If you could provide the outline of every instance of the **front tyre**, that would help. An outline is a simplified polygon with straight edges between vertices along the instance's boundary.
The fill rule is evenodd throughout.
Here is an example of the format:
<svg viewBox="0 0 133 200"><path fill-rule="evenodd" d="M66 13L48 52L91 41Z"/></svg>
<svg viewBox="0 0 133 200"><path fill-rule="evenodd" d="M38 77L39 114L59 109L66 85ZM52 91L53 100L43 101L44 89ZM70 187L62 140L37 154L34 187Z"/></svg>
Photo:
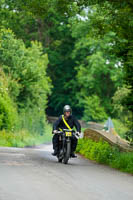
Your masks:
<svg viewBox="0 0 133 200"><path fill-rule="evenodd" d="M71 140L69 141L67 141L66 147L65 151L66 150L64 153L64 164L67 164L70 157L71 149Z"/></svg>
<svg viewBox="0 0 133 200"><path fill-rule="evenodd" d="M61 163L62 163L62 158L58 158L58 162Z"/></svg>

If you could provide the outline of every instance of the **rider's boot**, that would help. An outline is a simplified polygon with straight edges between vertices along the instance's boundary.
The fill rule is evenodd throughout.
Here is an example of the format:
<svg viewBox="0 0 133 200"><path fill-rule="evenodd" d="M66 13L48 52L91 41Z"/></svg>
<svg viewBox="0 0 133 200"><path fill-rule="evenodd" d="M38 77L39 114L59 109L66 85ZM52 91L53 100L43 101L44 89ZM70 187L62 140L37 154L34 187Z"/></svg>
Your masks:
<svg viewBox="0 0 133 200"><path fill-rule="evenodd" d="M56 150L55 148L54 151L52 154L53 156L57 156L58 152L57 148Z"/></svg>
<svg viewBox="0 0 133 200"><path fill-rule="evenodd" d="M77 157L73 151L71 154L72 159L73 158L76 158Z"/></svg>

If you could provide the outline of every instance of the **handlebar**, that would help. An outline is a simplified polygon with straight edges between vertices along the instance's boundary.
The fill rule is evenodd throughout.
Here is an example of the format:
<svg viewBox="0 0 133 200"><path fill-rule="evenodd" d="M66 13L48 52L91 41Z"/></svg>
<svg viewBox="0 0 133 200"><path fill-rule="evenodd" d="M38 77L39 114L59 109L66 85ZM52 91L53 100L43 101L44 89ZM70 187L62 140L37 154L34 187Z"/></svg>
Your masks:
<svg viewBox="0 0 133 200"><path fill-rule="evenodd" d="M54 134L58 134L66 132L70 132L74 133L75 131L76 130L63 129L62 131L58 131L58 130L54 133L53 131Z"/></svg>
<svg viewBox="0 0 133 200"><path fill-rule="evenodd" d="M75 132L75 130L63 129L63 132Z"/></svg>
<svg viewBox="0 0 133 200"><path fill-rule="evenodd" d="M74 130L64 129L61 131L57 131L53 134L63 134L65 132L72 132L74 136L78 139L79 139L80 135L79 133Z"/></svg>

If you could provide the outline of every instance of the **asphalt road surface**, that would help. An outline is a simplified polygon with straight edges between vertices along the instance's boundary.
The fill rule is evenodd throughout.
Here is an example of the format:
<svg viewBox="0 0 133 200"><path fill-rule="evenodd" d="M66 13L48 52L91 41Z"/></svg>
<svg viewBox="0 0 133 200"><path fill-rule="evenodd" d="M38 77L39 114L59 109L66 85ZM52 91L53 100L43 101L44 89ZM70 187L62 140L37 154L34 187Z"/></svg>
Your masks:
<svg viewBox="0 0 133 200"><path fill-rule="evenodd" d="M116 170L110 168L85 159L79 156L75 159L71 159L68 165L65 165L57 162L57 159L51 155L52 149L52 145L44 145L34 148L26 148L22 149L12 148L0 148L0 200L133 200L133 176L126 174L120 172Z"/></svg>

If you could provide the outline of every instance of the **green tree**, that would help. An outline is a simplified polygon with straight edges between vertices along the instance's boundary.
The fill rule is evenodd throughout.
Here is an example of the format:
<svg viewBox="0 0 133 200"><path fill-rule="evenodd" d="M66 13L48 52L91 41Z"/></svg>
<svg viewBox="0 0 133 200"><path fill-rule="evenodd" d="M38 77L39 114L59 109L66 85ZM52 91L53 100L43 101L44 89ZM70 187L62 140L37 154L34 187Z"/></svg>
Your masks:
<svg viewBox="0 0 133 200"><path fill-rule="evenodd" d="M128 108L128 107L125 102L126 101L127 101L128 96L132 96L130 88L129 88L125 85L122 87L117 89L117 90L114 95L112 99L113 99L114 108L114 112L118 113L117 114L117 115L122 122L127 126L131 126L132 117L132 113Z"/></svg>
<svg viewBox="0 0 133 200"><path fill-rule="evenodd" d="M11 30L1 29L0 34L0 61L1 69L5 75L8 82L7 86L4 90L8 89L8 94L2 95L0 97L0 103L1 107L0 111L1 129L5 128L10 129L15 122L14 130L20 131L20 129L27 129L31 133L36 133L43 134L45 129L46 121L45 112L47 104L47 97L50 93L51 87L51 81L47 74L46 69L47 71L48 58L46 54L43 54L42 47L40 43L36 41L31 43L31 46L27 48L22 40L16 38ZM16 124L13 116L15 112L19 114L19 120Z"/></svg>
<svg viewBox="0 0 133 200"><path fill-rule="evenodd" d="M12 82L11 80L9 87L10 93L12 97L19 107L34 106L40 106L45 109L46 108L47 98L48 93L49 95L51 85L50 80L51 79L47 76L46 72L48 61L47 55L42 54L42 47L40 43L36 42L32 42L31 47L27 48L25 46L22 40L21 40L16 39L12 31L3 29L0 33L0 62L4 71L7 76L11 77Z"/></svg>
<svg viewBox="0 0 133 200"><path fill-rule="evenodd" d="M74 41L71 35L71 28L70 30L68 19L76 15L79 11L83 9L85 5L85 1L64 1L60 0L34 1L21 1L23 0L12 1L6 0L1 7L1 25L2 25L13 30L18 37L23 39L26 45L30 46L30 40L39 40L43 45L43 51L48 53L49 61L48 73L52 80L54 87L53 87L51 96L49 98L49 104L48 108L49 114L59 114L63 107L65 103L71 104L76 112L79 110L76 105L78 101L75 97L76 90L75 79L76 70L74 69L75 65L75 61L72 59L71 55L74 45ZM80 110L79 113L80 116Z"/></svg>
<svg viewBox="0 0 133 200"><path fill-rule="evenodd" d="M94 25L98 28L97 29L96 35L100 37L102 37L107 31L111 31L115 32L115 33L119 39L119 42L117 39L115 42L114 48L114 52L121 60L123 64L123 69L124 79L123 79L126 85L130 88L130 92L124 103L128 110L130 110L133 114L133 78L132 74L133 70L133 42L133 37L132 33L133 29L133 20L132 22L133 14L133 4L132 0L122 1L123 0L118 1L112 0L107 0L101 1L93 0L88 2L88 4L89 8L93 8L97 7L97 14L104 12L103 11L107 13L107 15L103 15L102 20L101 18L97 18Z"/></svg>
<svg viewBox="0 0 133 200"><path fill-rule="evenodd" d="M107 116L105 112L104 107L101 106L100 99L99 100L98 96L92 95L94 96L85 97L83 101L84 105L84 112L83 119L86 121L95 121L97 122L102 121L108 118L107 117Z"/></svg>
<svg viewBox="0 0 133 200"><path fill-rule="evenodd" d="M47 70L48 74L51 78L53 83L53 87L51 96L49 96L48 113L51 114L59 114L64 104L71 104L77 114L81 117L84 110L84 105L81 103L83 98L94 95L98 96L100 100L100 104L108 114L112 115L113 106L112 103L112 97L117 89L117 88L122 86L122 78L130 88L130 94L133 92L132 85L133 85L132 70L132 57L133 49L132 40L133 42L132 29L133 5L132 0L122 1L101 0L81 1L74 0L69 1L55 0L38 1L32 0L2 0L0 3L0 16L1 18L0 25L13 30L18 38L22 38L28 48L31 46L31 40L37 40L41 42L43 47L43 52L48 54L49 62ZM133 94L129 96L125 100L125 104L131 112L132 110ZM15 88L18 88L16 93L20 91L20 85L15 79L14 83L16 84Z"/></svg>
<svg viewBox="0 0 133 200"><path fill-rule="evenodd" d="M95 35L97 31L97 27L93 26L94 24L93 19L95 22L96 16L97 18L97 13L89 11L85 16L83 14L83 19L77 18L71 21L72 27L72 36L76 39L75 46L73 53L73 56L76 61L77 78L77 82L79 89L77 96L79 100L79 106L83 107L82 99L94 95L98 96L100 99L100 104L105 110L107 114L112 115L112 111L113 107L112 102L112 97L116 91L117 87L122 85L122 69L123 67L121 61L114 52L115 41L119 39L114 32L109 32L105 34L101 37L97 37L97 34ZM100 17L102 18L102 13L101 13Z"/></svg>

